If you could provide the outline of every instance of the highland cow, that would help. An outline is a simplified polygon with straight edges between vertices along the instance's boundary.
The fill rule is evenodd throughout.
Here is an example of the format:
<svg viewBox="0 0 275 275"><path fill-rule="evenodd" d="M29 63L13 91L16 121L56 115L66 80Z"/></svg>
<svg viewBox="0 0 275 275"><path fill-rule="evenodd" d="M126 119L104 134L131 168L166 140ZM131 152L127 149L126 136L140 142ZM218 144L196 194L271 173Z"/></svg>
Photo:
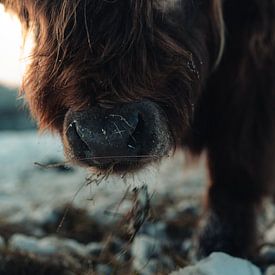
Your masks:
<svg viewBox="0 0 275 275"><path fill-rule="evenodd" d="M30 109L40 128L56 131L61 135L68 158L82 165L91 166L103 171L112 167L114 172L136 170L166 155L169 150L180 147L186 148L195 154L200 154L203 150L207 152L210 182L208 193L206 220L199 236L199 254L203 256L215 251L223 251L235 256L253 257L256 250L256 216L263 196L273 193L275 149L275 0L109 0L0 0L10 12L17 14L27 32L32 30L36 41L31 58L31 63L23 81L22 89Z"/></svg>

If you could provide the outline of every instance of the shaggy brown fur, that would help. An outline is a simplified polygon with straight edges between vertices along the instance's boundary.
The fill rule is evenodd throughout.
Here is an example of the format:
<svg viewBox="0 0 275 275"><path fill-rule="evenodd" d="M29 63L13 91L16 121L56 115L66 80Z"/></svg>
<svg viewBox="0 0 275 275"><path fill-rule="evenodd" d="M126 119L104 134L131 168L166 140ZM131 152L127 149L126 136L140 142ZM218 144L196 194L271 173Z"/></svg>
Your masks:
<svg viewBox="0 0 275 275"><path fill-rule="evenodd" d="M131 102L146 98L158 104L166 113L176 146L188 146L195 154L207 149L211 181L209 196L209 213L206 224L200 238L200 252L205 255L217 249L239 256L251 256L255 250L255 212L263 195L270 191L274 178L275 128L275 2L271 0L206 0L202 1L172 0L116 0L112 1L94 0L1 0L8 10L14 12L18 15L26 29L34 31L37 42L33 51L32 62L24 79L23 88L32 113L37 120L41 129L49 129L62 132L64 117L69 109L78 110L88 108L94 105L106 106L124 102Z"/></svg>

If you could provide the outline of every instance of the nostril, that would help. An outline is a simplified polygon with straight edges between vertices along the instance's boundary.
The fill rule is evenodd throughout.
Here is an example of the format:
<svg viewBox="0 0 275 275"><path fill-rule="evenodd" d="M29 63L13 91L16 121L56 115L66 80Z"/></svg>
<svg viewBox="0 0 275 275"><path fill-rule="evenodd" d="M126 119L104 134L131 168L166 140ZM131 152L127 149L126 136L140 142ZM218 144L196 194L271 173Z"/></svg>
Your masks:
<svg viewBox="0 0 275 275"><path fill-rule="evenodd" d="M89 144L85 141L87 138L91 133L87 133L87 129L83 129L78 125L76 121L72 123L74 124L73 125L75 129L76 133L77 137L78 135L79 141L80 141L84 144L81 145L85 145L85 146L89 152L90 147L89 149Z"/></svg>
<svg viewBox="0 0 275 275"><path fill-rule="evenodd" d="M110 162L115 157L117 158L127 156L137 155L141 150L141 145L140 143L144 122L139 112L133 111L128 111L120 113L98 114L93 113L88 118L78 117L71 118L71 122L67 128L66 135L68 141L71 149L73 150L74 155L81 159L90 158L91 162L100 164Z"/></svg>
<svg viewBox="0 0 275 275"><path fill-rule="evenodd" d="M67 130L66 135L70 144L73 145L74 153L79 156L84 157L90 151L89 148L88 144L83 140L83 136L81 132L79 131L76 120L70 123Z"/></svg>
<svg viewBox="0 0 275 275"><path fill-rule="evenodd" d="M135 152L138 153L142 150L141 145L142 136L144 129L144 121L141 115L139 113L137 117L138 118L137 123L134 129L129 136L128 142L127 145L130 150Z"/></svg>

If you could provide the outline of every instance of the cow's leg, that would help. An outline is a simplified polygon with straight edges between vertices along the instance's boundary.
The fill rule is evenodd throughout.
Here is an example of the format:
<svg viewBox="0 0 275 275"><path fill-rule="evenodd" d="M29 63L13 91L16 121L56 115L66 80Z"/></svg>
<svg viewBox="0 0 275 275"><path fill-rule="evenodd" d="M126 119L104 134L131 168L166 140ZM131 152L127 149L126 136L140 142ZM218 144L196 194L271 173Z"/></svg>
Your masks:
<svg viewBox="0 0 275 275"><path fill-rule="evenodd" d="M207 211L205 219L202 223L202 229L199 238L199 255L204 256L208 255L212 252L217 251L225 252L234 256L243 257L253 257L256 251L256 213L261 201L263 193L261 183L257 177L253 176L247 168L230 160L230 157L221 151L215 150L209 152L209 166L211 178L211 183L208 192Z"/></svg>
<svg viewBox="0 0 275 275"><path fill-rule="evenodd" d="M234 102L233 100L221 109L217 108L210 117L208 121L208 129L206 143L206 148L208 155L209 177L210 181L207 202L205 223L199 237L199 254L203 256L207 255L214 251L222 251L235 256L252 258L257 253L256 249L256 239L257 235L256 224L256 215L260 208L263 196L270 195L274 192L275 182L275 171L274 167L275 159L275 110L270 103L274 101L274 97L270 96L271 100L256 94L254 99L251 105L247 104L245 98L241 103L237 112L232 106ZM215 101L212 97L207 103L212 102L212 107Z"/></svg>
<svg viewBox="0 0 275 275"><path fill-rule="evenodd" d="M205 90L197 108L194 122L197 139L202 142L208 153L209 168L211 180L208 193L208 215L206 223L200 237L200 252L205 255L217 250L226 252L236 256L250 256L255 253L256 222L255 217L263 195L270 194L275 183L274 163L275 159L275 88L274 73L275 65L274 42L271 38L274 31L274 18L273 14L275 9L274 1L270 0L264 1L237 1L224 1L223 7L225 23L227 27L227 44L219 68L210 76ZM258 19L250 23L251 16ZM246 8L250 2L250 9Z"/></svg>

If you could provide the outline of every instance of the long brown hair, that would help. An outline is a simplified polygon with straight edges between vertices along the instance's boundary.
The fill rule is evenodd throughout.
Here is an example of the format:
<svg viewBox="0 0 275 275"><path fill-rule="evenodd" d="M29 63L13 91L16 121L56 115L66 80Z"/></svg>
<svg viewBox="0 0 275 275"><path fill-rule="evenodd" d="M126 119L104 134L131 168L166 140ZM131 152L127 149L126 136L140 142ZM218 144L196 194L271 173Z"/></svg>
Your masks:
<svg viewBox="0 0 275 275"><path fill-rule="evenodd" d="M224 44L224 27L222 13L222 5L220 0L209 0L209 4L203 4L201 9L205 9L204 26L194 24L194 33L190 39L184 33L189 31L182 20L182 25L169 19L167 15L155 8L157 2L153 0L135 0L113 1L90 0L52 1L14 0L4 0L5 6L18 14L26 29L34 32L36 36L36 41L31 58L32 62L26 73L22 87L33 115L37 120L41 129L61 129L64 115L69 108L78 109L87 108L92 104L111 104L149 98L161 105L173 120L183 122L174 126L176 132L182 132L190 125L192 118L193 105L200 92L201 86L212 68L218 64L222 55ZM210 37L210 45L205 42L206 36ZM209 55L209 45L213 54ZM184 20L188 20L188 13Z"/></svg>

